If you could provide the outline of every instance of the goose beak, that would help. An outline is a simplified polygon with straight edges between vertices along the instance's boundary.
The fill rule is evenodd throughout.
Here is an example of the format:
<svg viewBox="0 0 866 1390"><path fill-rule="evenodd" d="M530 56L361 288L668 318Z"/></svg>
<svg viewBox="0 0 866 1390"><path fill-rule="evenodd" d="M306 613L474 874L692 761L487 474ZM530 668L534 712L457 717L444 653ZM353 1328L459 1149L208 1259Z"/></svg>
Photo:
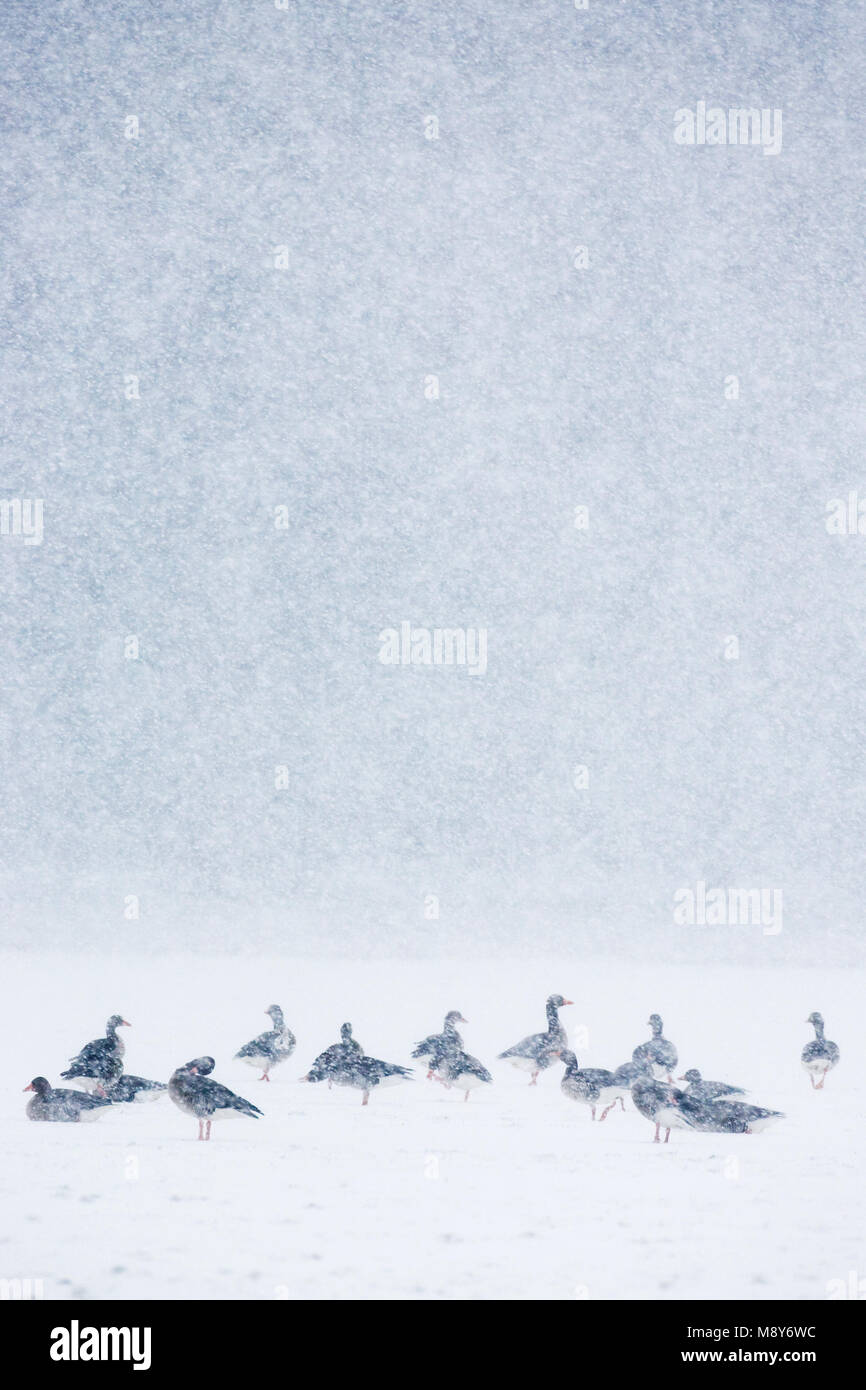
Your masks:
<svg viewBox="0 0 866 1390"><path fill-rule="evenodd" d="M569 1006L573 1005L573 1001L566 999L563 1006Z"/></svg>
<svg viewBox="0 0 866 1390"><path fill-rule="evenodd" d="M31 1083L26 1086L23 1089L24 1092L34 1091L35 1089L32 1083Z"/></svg>
<svg viewBox="0 0 866 1390"><path fill-rule="evenodd" d="M306 1074L299 1078L299 1081L304 1082L310 1081L309 1080L309 1076Z"/></svg>
<svg viewBox="0 0 866 1390"><path fill-rule="evenodd" d="M196 1075L198 1075L199 1069L196 1067L191 1067L189 1070L191 1074Z"/></svg>
<svg viewBox="0 0 866 1390"><path fill-rule="evenodd" d="M128 1026L126 1027L132 1026L128 1021L124 1020L121 1021L121 1026Z"/></svg>

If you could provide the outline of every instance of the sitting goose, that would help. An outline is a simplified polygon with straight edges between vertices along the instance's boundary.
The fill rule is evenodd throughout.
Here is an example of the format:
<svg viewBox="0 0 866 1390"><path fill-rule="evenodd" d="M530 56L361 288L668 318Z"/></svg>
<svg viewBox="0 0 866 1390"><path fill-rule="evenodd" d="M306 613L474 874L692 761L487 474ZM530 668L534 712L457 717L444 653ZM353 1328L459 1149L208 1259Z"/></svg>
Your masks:
<svg viewBox="0 0 866 1390"><path fill-rule="evenodd" d="M280 1006L272 1005L264 1012L272 1018L273 1028L244 1045L235 1056L235 1060L241 1060L249 1065L262 1069L260 1080L270 1081L269 1072L272 1068L292 1055L296 1044L295 1036L287 1026Z"/></svg>
<svg viewBox="0 0 866 1390"><path fill-rule="evenodd" d="M121 1063L125 1052L125 1045L117 1033L117 1028L131 1025L119 1015L115 1014L106 1022L106 1036L87 1043L71 1061L70 1067L60 1074L63 1079L79 1079L84 1089L95 1090L97 1085L110 1080L116 1073L117 1063Z"/></svg>
<svg viewBox="0 0 866 1390"><path fill-rule="evenodd" d="M410 1069L365 1056L353 1054L334 1065L327 1066L314 1064L301 1080L312 1083L327 1080L335 1085L354 1088L363 1091L362 1106L368 1105L371 1091L379 1085L392 1085L413 1077Z"/></svg>
<svg viewBox="0 0 866 1390"><path fill-rule="evenodd" d="M464 1091L464 1101L468 1101L471 1090L485 1084L491 1084L494 1078L478 1059L466 1053L461 1049L453 1049L440 1060L440 1078L446 1087L455 1087Z"/></svg>
<svg viewBox="0 0 866 1390"><path fill-rule="evenodd" d="M459 1011L453 1010L446 1015L441 1033L431 1035L418 1044L411 1053L413 1059L427 1058L428 1062L427 1080L431 1079L449 1053L462 1050L462 1039L456 1028L457 1023L468 1023Z"/></svg>
<svg viewBox="0 0 866 1390"><path fill-rule="evenodd" d="M559 1019L558 1010L573 1003L558 993L547 998L546 1009L548 1024L548 1032L528 1036L499 1055L499 1060L506 1060L516 1067L531 1072L530 1085L535 1085L540 1071L547 1069L568 1045L567 1034Z"/></svg>
<svg viewBox="0 0 866 1390"><path fill-rule="evenodd" d="M703 1079L699 1069L689 1069L685 1074L677 1079L688 1083L684 1091L684 1095L696 1101L725 1102L727 1099L745 1095L747 1091L738 1087L724 1083Z"/></svg>
<svg viewBox="0 0 866 1390"><path fill-rule="evenodd" d="M228 1115L237 1114L257 1118L263 1114L259 1108L222 1085L210 1079L209 1074L215 1066L213 1057L200 1057L185 1064L173 1073L168 1084L169 1097L180 1109L196 1117L199 1123L198 1140L210 1140L212 1120L216 1112L221 1111Z"/></svg>
<svg viewBox="0 0 866 1390"><path fill-rule="evenodd" d="M45 1077L37 1076L23 1090L36 1092L25 1108L28 1118L33 1121L58 1122L80 1122L82 1118L92 1119L109 1105L109 1101L102 1097L65 1089L53 1089Z"/></svg>
<svg viewBox="0 0 866 1390"><path fill-rule="evenodd" d="M785 1117L783 1113L724 1098L717 1101L692 1102L697 1108L689 1111L689 1098L686 1092L683 1105L684 1111L688 1114L693 1128L718 1133L740 1133L749 1134L758 1133L777 1121Z"/></svg>
<svg viewBox="0 0 866 1390"><path fill-rule="evenodd" d="M156 1099L169 1088L166 1083L146 1079L132 1074L121 1073L114 1082L106 1082L99 1089L97 1093L106 1097L112 1104L127 1103L139 1103Z"/></svg>
<svg viewBox="0 0 866 1390"><path fill-rule="evenodd" d="M812 1089L823 1089L827 1073L838 1064L840 1057L840 1049L836 1043L825 1039L824 1034L825 1023L821 1014L813 1011L806 1021L814 1026L816 1038L804 1047L801 1054L801 1061L804 1068L809 1072ZM816 1083L817 1075L822 1078Z"/></svg>
<svg viewBox="0 0 866 1390"><path fill-rule="evenodd" d="M672 1082L672 1073L677 1063L678 1057L676 1047L662 1036L663 1023L660 1015L653 1013L647 1021L652 1030L652 1038L634 1049L631 1060L636 1063L648 1062L651 1066L655 1079Z"/></svg>

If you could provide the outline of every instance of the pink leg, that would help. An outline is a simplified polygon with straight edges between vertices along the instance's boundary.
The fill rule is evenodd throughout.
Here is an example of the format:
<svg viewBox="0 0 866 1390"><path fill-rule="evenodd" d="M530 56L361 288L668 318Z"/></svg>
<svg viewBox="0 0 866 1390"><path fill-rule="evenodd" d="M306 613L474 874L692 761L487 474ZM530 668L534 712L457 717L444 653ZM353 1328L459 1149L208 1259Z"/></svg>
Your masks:
<svg viewBox="0 0 866 1390"><path fill-rule="evenodd" d="M269 1082L269 1075L265 1070L260 1078L260 1081L264 1081Z"/></svg>
<svg viewBox="0 0 866 1390"><path fill-rule="evenodd" d="M591 1118L594 1122L596 1118L596 1108L594 1105L591 1109Z"/></svg>
<svg viewBox="0 0 866 1390"><path fill-rule="evenodd" d="M434 1075L432 1068L428 1070L426 1077L427 1080L433 1079Z"/></svg>
<svg viewBox="0 0 866 1390"><path fill-rule="evenodd" d="M817 1089L823 1089L827 1073L826 1069L822 1074L821 1079L816 1088Z"/></svg>
<svg viewBox="0 0 866 1390"><path fill-rule="evenodd" d="M660 1124L656 1123L655 1129L655 1133L653 1142L657 1143L660 1142L659 1136L660 1134Z"/></svg>
<svg viewBox="0 0 866 1390"><path fill-rule="evenodd" d="M664 1142L666 1145L669 1141L670 1133L670 1129L667 1129Z"/></svg>
<svg viewBox="0 0 866 1390"><path fill-rule="evenodd" d="M464 1095L464 1102L468 1102L470 1094L471 1093L467 1090Z"/></svg>
<svg viewBox="0 0 866 1390"><path fill-rule="evenodd" d="M623 1112L626 1112L626 1106L625 1108L623 1097L620 1095L618 1098L619 1103Z"/></svg>
<svg viewBox="0 0 866 1390"><path fill-rule="evenodd" d="M536 1071L531 1074L533 1075L529 1084L532 1085L536 1085L539 1073L540 1072Z"/></svg>
<svg viewBox="0 0 866 1390"><path fill-rule="evenodd" d="M206 1140L211 1140L211 1128L212 1122L209 1117L206 1124L206 1131L205 1136Z"/></svg>
<svg viewBox="0 0 866 1390"><path fill-rule="evenodd" d="M362 1106L367 1106L369 1102L369 1098L370 1094L369 1091L365 1091L363 1095Z"/></svg>
<svg viewBox="0 0 866 1390"><path fill-rule="evenodd" d="M204 1137L203 1132L203 1120L199 1118L199 1125L198 1140L202 1141Z"/></svg>
<svg viewBox="0 0 866 1390"><path fill-rule="evenodd" d="M606 1117L611 1110L615 1108L616 1101L604 1109L600 1117L600 1121L604 1121Z"/></svg>

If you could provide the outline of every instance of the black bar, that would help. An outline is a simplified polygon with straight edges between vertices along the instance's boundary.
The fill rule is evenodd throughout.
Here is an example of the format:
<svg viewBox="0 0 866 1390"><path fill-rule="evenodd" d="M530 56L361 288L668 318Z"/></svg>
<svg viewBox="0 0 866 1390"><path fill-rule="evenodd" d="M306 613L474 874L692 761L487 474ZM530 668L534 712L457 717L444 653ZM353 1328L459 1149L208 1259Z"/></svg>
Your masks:
<svg viewBox="0 0 866 1390"><path fill-rule="evenodd" d="M820 1303L787 1301L733 1302L600 1302L571 1300L553 1305L553 1316L530 1300L517 1310L513 1303L485 1302L435 1304L414 1300L399 1303L399 1322L393 1322L393 1304L337 1300L322 1303L265 1300L231 1302L169 1301L0 1302L0 1316L6 1336L27 1349L29 1370L54 1376L134 1373L135 1359L141 1364L139 1375L166 1372L230 1375L256 1368L287 1372L294 1359L321 1358L330 1378L345 1360L346 1368L403 1362L407 1338L416 1338L426 1376L438 1366L453 1372L460 1345L467 1334L474 1352L489 1356L521 1347L558 1366L560 1375L607 1362L610 1371L664 1376L678 1369L690 1377L710 1367L743 1373L805 1368L826 1377L852 1364L862 1344L864 1310L854 1299ZM125 1334L102 1336L102 1329L127 1329ZM86 1359L94 1350L107 1359Z"/></svg>

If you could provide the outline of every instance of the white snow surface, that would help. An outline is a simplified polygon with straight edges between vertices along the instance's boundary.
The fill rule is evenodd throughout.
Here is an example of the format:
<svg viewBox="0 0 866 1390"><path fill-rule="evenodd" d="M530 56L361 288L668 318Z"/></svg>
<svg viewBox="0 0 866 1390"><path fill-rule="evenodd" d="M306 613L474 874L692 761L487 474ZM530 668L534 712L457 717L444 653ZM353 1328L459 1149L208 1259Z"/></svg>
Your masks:
<svg viewBox="0 0 866 1390"><path fill-rule="evenodd" d="M41 1279L48 1299L530 1299L827 1298L830 1284L866 1267L862 1149L866 1083L858 1044L865 972L777 967L770 970L503 958L468 962L328 961L179 956L95 960L59 955L4 956L0 1277ZM543 1074L536 1089L495 1055L544 1023L544 998L557 990L576 1001L563 1015L586 1065L616 1067L648 1033L644 1020L658 1010L686 1068L748 1087L752 1101L786 1111L786 1119L761 1136L727 1136L674 1131L668 1146L652 1144L653 1127L630 1108L600 1124L560 1093L561 1066ZM117 1107L86 1126L28 1123L21 1087L42 1072L56 1085L67 1060L117 1009L128 1018L126 1069L161 1080L190 1056L213 1053L216 1077L261 1105L265 1118L219 1124L211 1144L197 1142L195 1124L164 1097L153 1104ZM449 1007L465 1013L464 1045L492 1069L495 1083L463 1098L423 1079L375 1093L365 1109L357 1092L300 1084L305 1067L349 1019L367 1053L407 1064L414 1041L439 1028ZM299 1045L269 1084L260 1083L232 1053L267 1025L263 1009L280 1002ZM813 1092L799 1061L811 1009L821 1009L843 1058L822 1092Z"/></svg>

